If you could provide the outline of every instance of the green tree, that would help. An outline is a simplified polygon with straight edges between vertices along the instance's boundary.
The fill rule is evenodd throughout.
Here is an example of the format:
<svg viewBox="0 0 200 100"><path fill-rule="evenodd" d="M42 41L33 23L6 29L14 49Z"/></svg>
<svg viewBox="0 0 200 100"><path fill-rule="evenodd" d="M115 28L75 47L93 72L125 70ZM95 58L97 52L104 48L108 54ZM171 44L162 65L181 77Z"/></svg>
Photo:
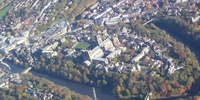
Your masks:
<svg viewBox="0 0 200 100"><path fill-rule="evenodd" d="M128 54L124 54L123 57L124 61L127 62L130 60L130 56Z"/></svg>

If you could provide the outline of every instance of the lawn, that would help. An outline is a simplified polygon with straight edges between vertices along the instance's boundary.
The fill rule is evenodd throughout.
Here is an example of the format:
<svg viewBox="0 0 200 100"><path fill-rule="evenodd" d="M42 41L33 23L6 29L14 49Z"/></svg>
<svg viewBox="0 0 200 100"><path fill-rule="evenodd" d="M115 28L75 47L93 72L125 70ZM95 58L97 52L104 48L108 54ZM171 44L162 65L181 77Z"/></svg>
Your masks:
<svg viewBox="0 0 200 100"><path fill-rule="evenodd" d="M1 10L0 11L0 19L1 21L3 17L4 17L11 7L12 6L7 6Z"/></svg>
<svg viewBox="0 0 200 100"><path fill-rule="evenodd" d="M91 45L87 43L79 43L73 48L78 49L85 49L89 47Z"/></svg>

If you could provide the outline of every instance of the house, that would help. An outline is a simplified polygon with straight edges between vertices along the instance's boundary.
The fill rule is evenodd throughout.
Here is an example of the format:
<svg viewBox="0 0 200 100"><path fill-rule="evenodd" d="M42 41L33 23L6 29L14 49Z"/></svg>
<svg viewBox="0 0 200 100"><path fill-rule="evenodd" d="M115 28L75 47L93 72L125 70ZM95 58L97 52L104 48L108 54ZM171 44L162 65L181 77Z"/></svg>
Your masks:
<svg viewBox="0 0 200 100"><path fill-rule="evenodd" d="M149 75L154 76L156 73L156 71L151 71Z"/></svg>
<svg viewBox="0 0 200 100"><path fill-rule="evenodd" d="M122 19L118 16L117 17L113 17L105 21L105 23L107 26L112 25L118 24Z"/></svg>
<svg viewBox="0 0 200 100"><path fill-rule="evenodd" d="M130 61L132 62L137 62L142 58L149 52L150 48L148 46L144 48L143 49L140 54L139 54Z"/></svg>
<svg viewBox="0 0 200 100"><path fill-rule="evenodd" d="M91 62L89 60L85 60L87 61L84 61L84 65L87 66L91 65Z"/></svg>
<svg viewBox="0 0 200 100"><path fill-rule="evenodd" d="M96 8L97 6L98 8L99 2L96 3L90 7L90 10L92 10Z"/></svg>
<svg viewBox="0 0 200 100"><path fill-rule="evenodd" d="M124 34L128 33L128 29L124 26L122 29L122 33L126 33Z"/></svg>
<svg viewBox="0 0 200 100"><path fill-rule="evenodd" d="M188 2L188 0L176 0L175 3L181 3Z"/></svg>
<svg viewBox="0 0 200 100"><path fill-rule="evenodd" d="M112 10L112 8L110 7L108 8L103 12L94 17L95 20L101 17Z"/></svg>
<svg viewBox="0 0 200 100"><path fill-rule="evenodd" d="M199 21L200 17L200 16L196 16L198 17L193 18L195 17L191 17L193 23Z"/></svg>
<svg viewBox="0 0 200 100"><path fill-rule="evenodd" d="M60 42L54 42L54 43L43 48L43 51L51 51L57 47L59 43Z"/></svg>
<svg viewBox="0 0 200 100"><path fill-rule="evenodd" d="M117 50L115 50L111 52L111 53L106 56L107 59L112 59L118 55L122 54L121 53L121 50L119 49Z"/></svg>
<svg viewBox="0 0 200 100"><path fill-rule="evenodd" d="M5 82L3 82L0 84L0 88L2 88L6 85Z"/></svg>

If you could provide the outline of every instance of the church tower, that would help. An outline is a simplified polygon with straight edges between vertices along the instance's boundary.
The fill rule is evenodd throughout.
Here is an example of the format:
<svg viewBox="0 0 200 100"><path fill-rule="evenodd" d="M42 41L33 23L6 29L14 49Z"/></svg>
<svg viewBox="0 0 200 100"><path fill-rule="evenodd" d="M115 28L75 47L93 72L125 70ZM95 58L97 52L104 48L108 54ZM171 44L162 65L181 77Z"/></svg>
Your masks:
<svg viewBox="0 0 200 100"><path fill-rule="evenodd" d="M114 46L117 48L121 45L120 44L119 40L117 36L113 36L113 38L112 38Z"/></svg>
<svg viewBox="0 0 200 100"><path fill-rule="evenodd" d="M97 35L96 38L98 45L100 46L102 43L103 42L101 36L99 35Z"/></svg>

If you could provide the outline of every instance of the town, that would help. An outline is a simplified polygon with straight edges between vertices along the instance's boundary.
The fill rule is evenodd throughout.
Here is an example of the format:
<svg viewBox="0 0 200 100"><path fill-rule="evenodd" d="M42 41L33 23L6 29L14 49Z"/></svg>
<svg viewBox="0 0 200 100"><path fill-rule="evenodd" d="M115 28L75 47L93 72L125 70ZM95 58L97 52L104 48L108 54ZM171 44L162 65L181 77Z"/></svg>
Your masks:
<svg viewBox="0 0 200 100"><path fill-rule="evenodd" d="M80 19L72 21L61 20L49 26L48 30L44 31L39 34L35 32L37 27L40 23L47 23L50 19L53 12L53 5L60 0L44 0L47 2L43 2L39 0L28 0L26 1L22 1L17 4L14 4L14 7L10 9L10 12L16 11L21 7L26 7L31 5L31 8L38 9L43 5L43 8L34 15L26 19L22 19L18 18L11 23L13 27L9 28L4 25L0 28L0 50L2 61L13 62L19 65L24 62L26 62L27 68L36 66L40 56L44 56L46 59L60 56L64 59L75 61L77 61L86 67L93 67L97 70L102 70L106 72L113 72L124 73L129 72L144 73L150 76L154 76L155 75L160 76L155 69L158 68L164 68L164 71L168 73L163 76L167 77L185 67L176 63L175 62L172 57L163 54L169 50L172 44L166 42L164 46L160 46L155 40L138 35L132 28L124 26L119 28L113 27L117 24L130 23L137 20L142 19L145 25L152 22L158 14L161 8L161 0L119 0L119 2L109 3L109 0L99 0L79 15ZM188 2L188 0L169 0L169 5L165 6L163 15L174 16L181 16L181 12L189 10L189 7L180 7L177 4ZM15 80L18 75L9 73L10 69L2 68L0 70L0 76L1 80L0 85L1 88L8 87L9 78L10 82L19 83L20 80ZM29 82L26 92L36 96L42 96L46 98L44 100L53 98L51 93L40 93L38 89L33 88L32 83ZM192 23L199 21L199 9L196 9L196 11L192 10L190 12ZM66 3L68 5L63 10L63 12L71 8L68 8L75 2L71 1ZM18 34L12 35L9 34L8 30L13 30L18 31ZM192 6L193 2L200 2L195 0L196 1L190 1ZM20 28L24 25L23 29ZM127 54L129 51L130 55Z"/></svg>
<svg viewBox="0 0 200 100"><path fill-rule="evenodd" d="M143 67L144 64L140 61L143 58L148 59L149 67L155 66L160 67L165 67L169 74L173 73L177 70L184 67L173 64L172 58L168 57L162 55L162 52L166 51L168 47L164 48L159 47L154 40L149 39L132 34L128 33L134 33L134 30L128 29L124 27L120 29L112 29L113 31L117 31L119 32L112 35L108 34L108 30L112 28L112 25L118 24L120 22L128 23L132 19L136 20L140 15L145 20L149 20L153 19L159 10L158 0L155 0L151 2L138 0L134 2L134 4L132 0L124 0L112 5L103 5L106 1L98 1L87 10L80 15L85 19L81 22L76 21L71 23L67 21L63 21L60 23L53 25L49 30L38 35L32 36L29 31L23 31L15 36L6 36L6 32L3 31L1 35L1 53L6 55L6 59L12 60L19 63L19 59L13 54L18 54L18 52L23 52L27 54L23 60L29 62L29 65L34 66L34 63L37 62L37 57L33 57L32 55L39 50L41 50L43 55L45 55L47 58L57 56L63 50L64 50L66 59L74 59L78 56L83 55L84 59L83 63L88 66L92 63L100 63L95 66L98 68L107 70L114 70L116 67L118 72L127 71L141 71L141 69L147 69L147 67ZM124 65L124 62L113 62L113 58L122 56L126 49L126 45L131 45L129 49L131 49L137 53L131 58L131 64ZM39 22L43 22L42 20L38 20L42 15L46 15L45 10L51 5L58 1L54 0L54 1L48 3L42 10L39 15L35 20L30 18L24 22L18 23L16 28L25 23L34 25ZM95 36L91 34L90 27L93 25L98 25L106 27L103 31L100 30L96 33L99 34ZM71 41L73 45L68 48L61 48L59 46L61 43L66 42L66 39ZM155 9L146 10L142 11L147 4L156 5ZM152 59L147 55L150 50L157 56ZM82 46L86 45L87 46L78 50L75 48L82 45ZM154 71L148 70L145 72L154 75ZM32 1L29 1L20 4L24 6ZM174 8L172 4L172 7L166 8L169 13L169 9ZM33 6L37 4L38 0L36 0ZM16 10L19 4L14 7ZM33 20L33 23L27 22ZM171 45L166 43L167 47ZM132 3L135 6L131 7ZM186 2L185 0L181 2Z"/></svg>
<svg viewBox="0 0 200 100"><path fill-rule="evenodd" d="M64 50L64 55L65 59L75 59L79 56L83 56L84 61L82 63L87 66L90 66L94 62L97 69L101 69L107 71L118 71L120 74L124 71L134 71L146 73L153 76L157 73L152 70L145 70L155 66L156 67L165 67L165 70L170 74L184 67L178 65L174 65L172 58L162 55L162 52L166 51L170 44L166 42L166 48L160 48L154 40L141 37L135 34L128 34L130 33L134 33L134 30L128 29L124 27L120 29L112 29L113 31L117 31L119 32L112 35L108 34L108 30L112 28L112 26L121 22L129 23L131 19L137 20L141 15L144 20L149 20L153 19L159 10L158 0L148 1L144 1L138 0L134 2L131 0L122 0L116 4L110 5L108 4L104 5L105 1L99 1L92 5L88 10L84 11L81 15L84 19L82 23L77 21L70 23L67 21L63 21L60 23L53 25L49 30L38 35L32 36L33 32L31 31L38 22L44 22L45 20L40 19L48 19L48 17L44 18L45 15L47 15L46 11L50 5L52 5L58 0L53 0L55 1L50 2L44 7L36 18L29 18L23 22L13 22L13 24L17 23L14 29L19 29L21 24L25 24L31 26L28 30L24 30L14 36L6 36L6 31L2 31L1 36L1 47L0 52L4 55L6 59L15 61L16 63L20 63L20 60L13 54L17 54L20 52L26 53L25 58L22 59L22 61L27 61L30 66L34 66L37 61L37 57L33 56L32 55L39 50L41 50L43 55L48 58L52 57L57 56ZM114 58L122 56L125 51L126 53L126 45L132 45L128 48L136 52L132 57L130 55L127 57L131 59L131 63L125 64L122 62L117 62L113 61ZM166 10L168 15L179 15L180 8L176 8L176 6L172 4L172 6L167 7ZM98 25L106 27L103 31L99 30L95 36L91 32L90 27L93 25ZM68 39L73 45L67 48L63 48L59 47L60 44L66 42ZM13 7L15 11L18 7L23 6L33 1L29 0ZM142 11L148 4L155 5L155 9L146 10ZM148 60L146 65L141 59L144 58ZM151 58L149 54L152 50L154 58ZM37 6L38 0L32 5L32 7ZM1 30L6 30L3 26ZM171 14L170 9L174 10ZM187 2L186 0L181 2ZM132 3L134 6L132 7ZM82 48L78 48L82 46Z"/></svg>

